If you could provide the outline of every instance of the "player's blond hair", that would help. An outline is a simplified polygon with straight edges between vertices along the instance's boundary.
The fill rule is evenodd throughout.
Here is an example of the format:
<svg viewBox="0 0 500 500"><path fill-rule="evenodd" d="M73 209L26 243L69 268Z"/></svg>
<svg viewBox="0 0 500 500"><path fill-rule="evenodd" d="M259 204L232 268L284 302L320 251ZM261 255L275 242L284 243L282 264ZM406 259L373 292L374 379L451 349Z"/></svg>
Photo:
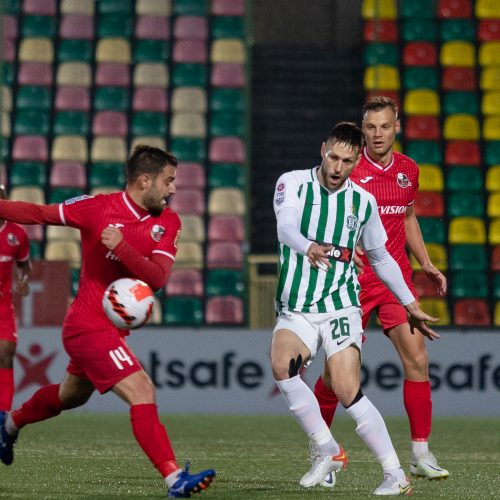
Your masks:
<svg viewBox="0 0 500 500"><path fill-rule="evenodd" d="M362 111L362 116L364 121L368 112L371 111L379 111L386 108L390 108L394 113L396 120L398 119L398 107L392 98L385 96L373 96L367 100L363 106Z"/></svg>

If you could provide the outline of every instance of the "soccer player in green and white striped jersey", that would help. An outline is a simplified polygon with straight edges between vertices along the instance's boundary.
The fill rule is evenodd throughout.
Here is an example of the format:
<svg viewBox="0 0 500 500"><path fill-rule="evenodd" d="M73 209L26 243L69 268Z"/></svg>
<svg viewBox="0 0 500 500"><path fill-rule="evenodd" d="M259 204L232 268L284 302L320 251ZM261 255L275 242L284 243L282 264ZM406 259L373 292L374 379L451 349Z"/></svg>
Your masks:
<svg viewBox="0 0 500 500"><path fill-rule="evenodd" d="M348 460L323 420L315 397L299 375L300 366L314 357L321 346L325 351L331 377L330 382L342 404L357 423L357 431L381 464L384 472L384 481L374 494L410 494L411 488L401 467L381 415L360 389L360 355L362 336L361 315L358 297L359 288L353 256L357 243L361 244L378 276L394 294L409 313L411 324L437 337L424 321L438 321L422 312L405 283L399 268L385 248L387 237L378 213L377 203L371 194L351 182L348 178L359 158L363 142L361 130L353 123L342 122L333 129L321 148L322 164L312 169L290 172L281 176L277 183L274 200L280 249L280 271L276 299L278 316L271 347L271 362L276 383L292 413L311 440L316 451L312 466L299 483L304 487L311 487L321 482L329 473L344 468Z"/></svg>

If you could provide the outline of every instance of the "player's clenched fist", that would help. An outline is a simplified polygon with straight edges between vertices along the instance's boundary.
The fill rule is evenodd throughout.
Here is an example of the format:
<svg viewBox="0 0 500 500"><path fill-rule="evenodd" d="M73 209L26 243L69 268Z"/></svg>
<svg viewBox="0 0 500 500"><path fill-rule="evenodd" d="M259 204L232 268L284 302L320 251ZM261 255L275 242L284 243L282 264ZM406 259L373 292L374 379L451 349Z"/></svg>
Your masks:
<svg viewBox="0 0 500 500"><path fill-rule="evenodd" d="M123 239L123 235L120 229L115 227L110 226L105 228L101 234L101 241L109 250L113 250Z"/></svg>

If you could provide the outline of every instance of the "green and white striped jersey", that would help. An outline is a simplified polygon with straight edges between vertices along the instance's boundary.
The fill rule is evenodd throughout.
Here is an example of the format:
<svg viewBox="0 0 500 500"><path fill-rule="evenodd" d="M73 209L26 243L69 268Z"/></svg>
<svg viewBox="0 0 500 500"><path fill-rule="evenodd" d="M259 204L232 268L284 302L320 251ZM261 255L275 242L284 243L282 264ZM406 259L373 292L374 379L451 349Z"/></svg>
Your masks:
<svg viewBox="0 0 500 500"><path fill-rule="evenodd" d="M356 268L352 258L358 239L365 250L380 248L386 244L387 236L379 216L376 200L372 195L348 179L339 191L331 192L319 183L317 175L318 166L312 169L292 171L284 174L278 179L274 197L274 208L277 216L283 208L292 207L298 211L298 227L301 234L309 240L334 245L330 260L332 267L326 271L313 268L310 264L307 257L280 242L279 247L280 260L278 285L276 295L276 308L278 312L284 310L315 313L336 311L351 306L359 306L359 287Z"/></svg>

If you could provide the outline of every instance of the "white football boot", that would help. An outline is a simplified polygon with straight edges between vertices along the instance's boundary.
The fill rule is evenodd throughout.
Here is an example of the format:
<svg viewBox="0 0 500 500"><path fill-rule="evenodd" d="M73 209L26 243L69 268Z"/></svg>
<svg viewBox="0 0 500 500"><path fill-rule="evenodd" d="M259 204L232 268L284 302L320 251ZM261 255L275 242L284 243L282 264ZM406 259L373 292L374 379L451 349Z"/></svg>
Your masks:
<svg viewBox="0 0 500 500"><path fill-rule="evenodd" d="M410 465L410 473L414 476L421 478L425 478L429 480L436 480L447 479L449 476L449 472L438 465L436 459L432 453L428 452L418 457L418 459L412 456L412 461Z"/></svg>
<svg viewBox="0 0 500 500"><path fill-rule="evenodd" d="M408 480L405 476L403 471L401 469L401 474L398 474L397 476L390 473L384 473L384 479L380 486L373 492L374 495L385 496L395 496L402 495L409 496L413 494L413 491L410 484Z"/></svg>
<svg viewBox="0 0 500 500"><path fill-rule="evenodd" d="M320 486L327 488L334 488L336 483L336 472L331 472L320 482ZM310 462L313 463L320 454L320 452L317 443L310 438L309 444L310 450Z"/></svg>
<svg viewBox="0 0 500 500"><path fill-rule="evenodd" d="M331 473L334 473L347 466L347 457L343 449L341 447L339 454L335 456L318 454L313 460L311 468L302 478L299 484L305 488L309 488L319 484Z"/></svg>

